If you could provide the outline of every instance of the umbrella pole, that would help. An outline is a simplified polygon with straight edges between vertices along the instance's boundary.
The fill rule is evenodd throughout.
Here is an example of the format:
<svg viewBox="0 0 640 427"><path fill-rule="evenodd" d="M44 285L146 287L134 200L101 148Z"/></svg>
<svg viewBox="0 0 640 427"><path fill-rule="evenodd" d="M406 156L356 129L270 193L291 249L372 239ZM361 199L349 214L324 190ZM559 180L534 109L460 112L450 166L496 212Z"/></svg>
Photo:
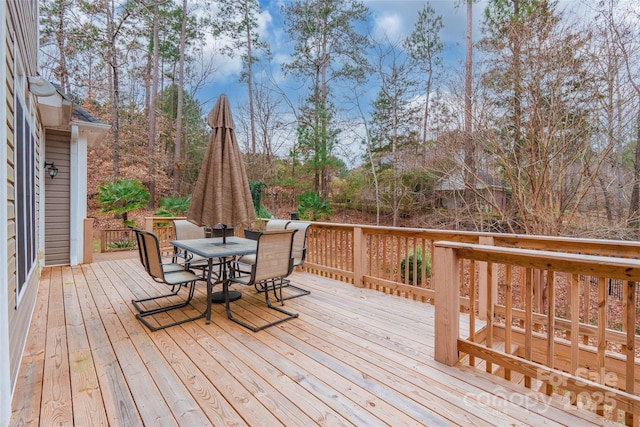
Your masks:
<svg viewBox="0 0 640 427"><path fill-rule="evenodd" d="M227 226L226 224L222 224L222 234L223 244L226 244L226 236Z"/></svg>

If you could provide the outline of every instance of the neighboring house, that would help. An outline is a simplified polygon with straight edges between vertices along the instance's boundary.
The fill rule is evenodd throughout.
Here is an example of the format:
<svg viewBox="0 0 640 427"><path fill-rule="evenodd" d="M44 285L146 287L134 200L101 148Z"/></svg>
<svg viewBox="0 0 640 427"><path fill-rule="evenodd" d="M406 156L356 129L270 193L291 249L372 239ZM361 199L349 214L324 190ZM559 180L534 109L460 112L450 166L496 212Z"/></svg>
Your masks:
<svg viewBox="0 0 640 427"><path fill-rule="evenodd" d="M450 210L464 209L466 205L464 197L465 186L463 172L461 169L456 169L439 181L435 188L435 193L437 201L436 206ZM487 209L492 210L498 209L503 210L507 207L508 199L508 188L503 185L496 179L484 173L480 173L476 183L476 194L482 199L486 201L483 204Z"/></svg>
<svg viewBox="0 0 640 427"><path fill-rule="evenodd" d="M86 212L86 145L104 137L110 127L86 117L65 98L49 83L38 77L37 63L38 47L38 1L4 0L0 6L0 100L3 104L0 110L0 140L4 141L4 148L0 149L0 290L0 425L8 425L11 413L11 401L35 303L41 270L44 265L68 264L75 265L83 262L83 229ZM54 163L58 171L55 178L50 178L45 163Z"/></svg>

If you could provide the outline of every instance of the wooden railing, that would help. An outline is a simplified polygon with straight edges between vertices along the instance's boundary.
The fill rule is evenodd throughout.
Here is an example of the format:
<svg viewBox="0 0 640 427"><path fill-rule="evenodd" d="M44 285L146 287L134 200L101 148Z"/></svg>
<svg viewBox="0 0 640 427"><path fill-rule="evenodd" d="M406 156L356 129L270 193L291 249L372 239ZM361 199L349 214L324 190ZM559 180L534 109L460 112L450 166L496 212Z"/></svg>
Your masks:
<svg viewBox="0 0 640 427"><path fill-rule="evenodd" d="M486 358L483 363L505 377L520 380L530 387L544 386L544 392L562 393L585 407L594 406L599 397L608 400L596 410L602 413L606 410L611 418L616 418L614 412L623 411L623 421L630 423L638 412L637 394L640 389L635 354L640 353L639 322L635 314L638 305L636 279L623 271L628 266L638 267L640 255L640 245L636 242L415 229L320 223L313 223L309 235L306 271L391 293L434 302L448 314L463 312L470 313L468 339L459 341L459 334L440 345L456 356L451 361L456 364L460 350L468 355L466 359L473 365L480 354ZM469 259L455 271L440 272L448 264L435 249L436 241L447 241L451 245L487 247L502 253L526 251L541 257L537 264L498 263L503 258ZM450 292L445 296L437 293L434 286L443 283ZM595 267L572 263L584 259L597 260ZM588 383L586 396L580 396L585 376L595 384ZM500 366L486 348L501 355ZM546 333L548 324L554 332L551 340ZM615 283L620 291L616 294L610 291ZM549 304L555 308L551 321ZM523 366L521 357L529 363ZM412 262L420 257L423 262ZM444 335L436 330L437 337ZM484 321L488 326L480 328Z"/></svg>
<svg viewBox="0 0 640 427"><path fill-rule="evenodd" d="M154 233L157 236L161 250L162 256L173 254L174 250L173 246L169 242L175 238L175 231L173 223L173 220L178 219L185 219L185 217L145 217L144 230Z"/></svg>
<svg viewBox="0 0 640 427"><path fill-rule="evenodd" d="M434 250L435 316L435 359L450 366L462 360L473 366L483 366L486 371L513 381L523 381L526 386L550 395L559 393L571 404L591 409L614 420L633 425L640 413L640 376L638 356L640 340L636 334L638 323L636 315L636 284L640 279L640 260L608 256L588 255L448 242L437 242ZM460 331L459 320L460 290L466 288L471 295L486 291L487 304L483 328L477 328L475 299L471 299L471 313L468 331ZM612 310L606 282L613 279L623 281L624 297L619 314ZM496 291L491 284L495 277L501 288L500 298L495 299ZM480 277L477 265L486 264L486 277ZM540 294L536 294L535 284L542 284ZM565 303L559 305L560 295Z"/></svg>
<svg viewBox="0 0 640 427"><path fill-rule="evenodd" d="M304 267L307 271L351 283L359 287L368 287L391 293L423 300L432 299L434 294L431 284L430 274L432 246L435 241L443 240L477 243L480 235L476 233L406 228L399 228L314 222L309 230L307 245L307 258Z"/></svg>
<svg viewBox="0 0 640 427"><path fill-rule="evenodd" d="M308 272L383 291L436 304L436 359L450 365L462 361L550 394L564 394L571 403L591 407L615 420L619 411L627 424L638 422L640 382L636 356L640 355L640 324L636 316L638 281L640 277L640 244L632 242L418 229L313 222L308 232L306 261L303 267ZM145 229L154 231L167 253L172 250L168 241L173 238L173 218L155 217L146 219ZM469 330L460 332L458 319L461 311L469 314ZM259 219L254 228L261 229L264 221ZM614 295L611 290L614 283L620 291Z"/></svg>
<svg viewBox="0 0 640 427"><path fill-rule="evenodd" d="M101 230L101 252L106 252L127 250L131 250L137 248L137 241L134 232L128 228L115 229Z"/></svg>

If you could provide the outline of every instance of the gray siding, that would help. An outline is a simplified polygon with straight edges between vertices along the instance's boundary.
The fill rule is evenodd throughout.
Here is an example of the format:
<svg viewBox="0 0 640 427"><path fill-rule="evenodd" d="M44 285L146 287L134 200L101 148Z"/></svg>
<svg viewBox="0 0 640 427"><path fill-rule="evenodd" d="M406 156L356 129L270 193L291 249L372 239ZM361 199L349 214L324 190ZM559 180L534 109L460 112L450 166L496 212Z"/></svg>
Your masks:
<svg viewBox="0 0 640 427"><path fill-rule="evenodd" d="M5 72L6 97L4 101L6 112L7 139L6 143L7 157L7 164L0 167L7 167L7 182L2 184L6 190L7 210L7 279L5 283L0 282L0 290L9 294L9 349L11 384L15 383L28 333L29 325L35 303L40 275L40 261L37 259L26 282L22 295L18 298L16 291L17 287L16 214L15 192L16 174L14 160L16 144L14 127L15 119L15 105L16 77L14 71L16 61L20 59L24 68L25 76L36 75L37 35L37 1L10 0L6 2L7 12L6 23L7 39L0 42L5 43L7 52L6 63L2 65ZM42 145L42 136L41 127L36 118L31 130L35 133L36 141L35 161L38 163ZM25 94L28 111L35 107L36 99L27 92ZM36 176L34 192L39 201L38 176ZM40 205L36 202L36 224L38 221ZM42 250L36 244L36 254ZM36 229L37 236L41 231Z"/></svg>
<svg viewBox="0 0 640 427"><path fill-rule="evenodd" d="M47 177L47 170L40 171L45 177L45 265L68 265L70 261L70 244L69 240L70 232L70 132L52 131L46 130L45 158L46 162L54 162L59 171L57 176L53 179Z"/></svg>

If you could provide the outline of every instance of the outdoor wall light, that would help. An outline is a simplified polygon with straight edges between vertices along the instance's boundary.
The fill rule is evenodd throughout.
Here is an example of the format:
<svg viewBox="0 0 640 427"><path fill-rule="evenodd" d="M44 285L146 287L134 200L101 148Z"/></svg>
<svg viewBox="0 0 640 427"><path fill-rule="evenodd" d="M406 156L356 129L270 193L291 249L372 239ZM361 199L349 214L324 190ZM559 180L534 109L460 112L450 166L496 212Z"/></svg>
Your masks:
<svg viewBox="0 0 640 427"><path fill-rule="evenodd" d="M48 81L39 76L28 76L29 89L32 94L36 96L49 96L54 95L57 91L55 87Z"/></svg>
<svg viewBox="0 0 640 427"><path fill-rule="evenodd" d="M54 162L47 162L45 161L44 165L46 169L48 167L47 171L49 175L52 179L56 176L58 172L58 168L55 166Z"/></svg>

